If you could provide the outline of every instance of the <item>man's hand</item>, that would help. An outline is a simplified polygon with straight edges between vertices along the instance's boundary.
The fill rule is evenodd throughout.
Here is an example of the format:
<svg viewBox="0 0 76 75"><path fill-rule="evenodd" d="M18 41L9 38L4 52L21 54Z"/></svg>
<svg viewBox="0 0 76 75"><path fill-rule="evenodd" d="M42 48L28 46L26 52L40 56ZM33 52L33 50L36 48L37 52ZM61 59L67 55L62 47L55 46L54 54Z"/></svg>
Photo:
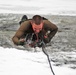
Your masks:
<svg viewBox="0 0 76 75"><path fill-rule="evenodd" d="M45 35L44 36L44 41L45 43L49 43L50 41L48 35L49 37L50 31L47 31Z"/></svg>
<svg viewBox="0 0 76 75"><path fill-rule="evenodd" d="M20 45L24 45L25 41L25 40L26 39L22 38L20 39L18 44Z"/></svg>
<svg viewBox="0 0 76 75"><path fill-rule="evenodd" d="M23 38L18 41L22 42L25 42L25 39Z"/></svg>

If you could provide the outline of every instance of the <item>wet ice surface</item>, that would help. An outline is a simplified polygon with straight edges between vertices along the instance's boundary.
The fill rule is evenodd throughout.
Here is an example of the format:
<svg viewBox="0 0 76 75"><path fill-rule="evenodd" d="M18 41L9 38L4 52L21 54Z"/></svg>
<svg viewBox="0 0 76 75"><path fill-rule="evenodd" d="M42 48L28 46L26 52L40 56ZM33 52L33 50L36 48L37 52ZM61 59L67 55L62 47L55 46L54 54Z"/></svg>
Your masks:
<svg viewBox="0 0 76 75"><path fill-rule="evenodd" d="M26 51L16 49L14 48L4 48L0 47L0 75L32 75L30 74L35 75L53 75L50 69L46 55L41 51L39 52L35 52L24 50ZM50 63L52 63L52 67L56 75L76 75L76 70L71 69L66 67L55 66L53 62Z"/></svg>
<svg viewBox="0 0 76 75"><path fill-rule="evenodd" d="M48 63L46 59L47 59L45 55L41 52L39 53L29 52L21 50L14 49L10 48L11 49L7 48L4 48L0 47L0 75L17 75L15 74L20 75L31 75L29 74L36 75L48 75L46 74L50 75L50 71Z"/></svg>
<svg viewBox="0 0 76 75"><path fill-rule="evenodd" d="M51 44L52 44L52 46L46 49L49 50L48 52L50 56L50 58L51 58L54 63L55 61L55 65L58 66L65 66L69 67L73 69L76 69L76 38L75 40L76 34L76 25L75 18L71 19L70 17L69 22L66 18L62 20L61 23L58 23L59 30L57 34L56 33L56 37L54 37Z"/></svg>
<svg viewBox="0 0 76 75"><path fill-rule="evenodd" d="M76 69L76 39L75 41L76 35L76 16L59 16L55 15L57 16L47 16L47 17L51 22L55 23L58 27L58 31L54 38L53 38L51 42L51 46L49 48L48 46L46 51L49 55L50 57L50 61L51 59L54 63L54 65L60 67L60 66L64 66L74 69ZM12 29L14 29L12 25L16 26L16 23L19 28L19 24L18 23L20 19L19 15L15 16L17 17L13 16L12 18L12 15L9 16L9 15L6 16L5 14L5 17L4 15L2 16L1 17L1 18L4 16L4 19L1 19L0 21L0 25L1 29L0 34L0 46L5 47L10 47L8 48L12 47L16 48L12 42L11 38L12 38L16 31L15 31ZM9 17L9 19L7 22L7 18ZM5 27L3 31L2 27ZM18 48L19 50L22 48ZM11 29L13 30L14 31L11 31ZM5 23L6 21L6 25ZM18 28L15 29L16 30ZM13 22L12 20L13 19Z"/></svg>

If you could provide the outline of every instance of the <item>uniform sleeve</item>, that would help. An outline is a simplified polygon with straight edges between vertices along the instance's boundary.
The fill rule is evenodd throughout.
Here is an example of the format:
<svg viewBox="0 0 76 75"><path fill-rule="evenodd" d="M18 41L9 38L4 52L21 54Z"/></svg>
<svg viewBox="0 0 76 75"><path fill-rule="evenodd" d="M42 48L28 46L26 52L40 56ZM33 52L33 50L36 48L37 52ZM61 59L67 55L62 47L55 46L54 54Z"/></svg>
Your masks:
<svg viewBox="0 0 76 75"><path fill-rule="evenodd" d="M49 43L50 41L54 36L57 32L58 28L56 25L51 22L47 20L44 21L45 29L48 31L50 31L50 33L48 33Z"/></svg>
<svg viewBox="0 0 76 75"><path fill-rule="evenodd" d="M44 20L44 24L45 24L47 29L49 29L54 30L59 28L53 23L48 20Z"/></svg>
<svg viewBox="0 0 76 75"><path fill-rule="evenodd" d="M20 44L19 43L19 39L24 35L27 30L29 25L29 21L26 21L22 23L20 27L15 34L12 39L13 43L16 45Z"/></svg>

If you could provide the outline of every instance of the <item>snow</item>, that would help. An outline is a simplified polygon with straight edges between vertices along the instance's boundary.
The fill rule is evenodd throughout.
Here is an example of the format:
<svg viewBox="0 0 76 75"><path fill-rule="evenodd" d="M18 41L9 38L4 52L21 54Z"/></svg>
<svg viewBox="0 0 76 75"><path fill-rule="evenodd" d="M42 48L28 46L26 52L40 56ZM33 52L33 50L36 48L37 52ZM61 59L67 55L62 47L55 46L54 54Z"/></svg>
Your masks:
<svg viewBox="0 0 76 75"><path fill-rule="evenodd" d="M48 61L46 56L42 51L38 52L33 52L24 50L20 50L13 48L6 48L0 47L0 75L52 75L51 70L50 70ZM51 62L52 63L52 67L56 75L76 75L76 70L65 67L66 66L60 67L54 66L54 64L55 63Z"/></svg>
<svg viewBox="0 0 76 75"><path fill-rule="evenodd" d="M35 0L0 0L0 13L20 13L24 14L22 13L26 14L24 13L31 14L44 14L48 15L46 14L60 15L60 14L63 15L76 15L76 0L55 0L57 1L53 0L37 0L39 1Z"/></svg>

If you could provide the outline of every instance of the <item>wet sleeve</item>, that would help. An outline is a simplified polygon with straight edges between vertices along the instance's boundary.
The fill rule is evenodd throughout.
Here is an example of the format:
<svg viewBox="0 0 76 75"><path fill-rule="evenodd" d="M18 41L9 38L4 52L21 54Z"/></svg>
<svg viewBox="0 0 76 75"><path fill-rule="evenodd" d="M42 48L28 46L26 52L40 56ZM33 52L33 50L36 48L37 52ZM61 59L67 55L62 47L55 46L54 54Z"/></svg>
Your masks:
<svg viewBox="0 0 76 75"><path fill-rule="evenodd" d="M48 34L49 41L53 38L56 33L58 29L58 27L54 24L51 22L47 20L44 21L45 26L45 30L46 28L47 32L50 31Z"/></svg>
<svg viewBox="0 0 76 75"><path fill-rule="evenodd" d="M27 21L25 22L23 22L20 27L15 34L12 39L12 40L15 45L18 45L19 43L19 39L24 35L27 30L29 22Z"/></svg>

